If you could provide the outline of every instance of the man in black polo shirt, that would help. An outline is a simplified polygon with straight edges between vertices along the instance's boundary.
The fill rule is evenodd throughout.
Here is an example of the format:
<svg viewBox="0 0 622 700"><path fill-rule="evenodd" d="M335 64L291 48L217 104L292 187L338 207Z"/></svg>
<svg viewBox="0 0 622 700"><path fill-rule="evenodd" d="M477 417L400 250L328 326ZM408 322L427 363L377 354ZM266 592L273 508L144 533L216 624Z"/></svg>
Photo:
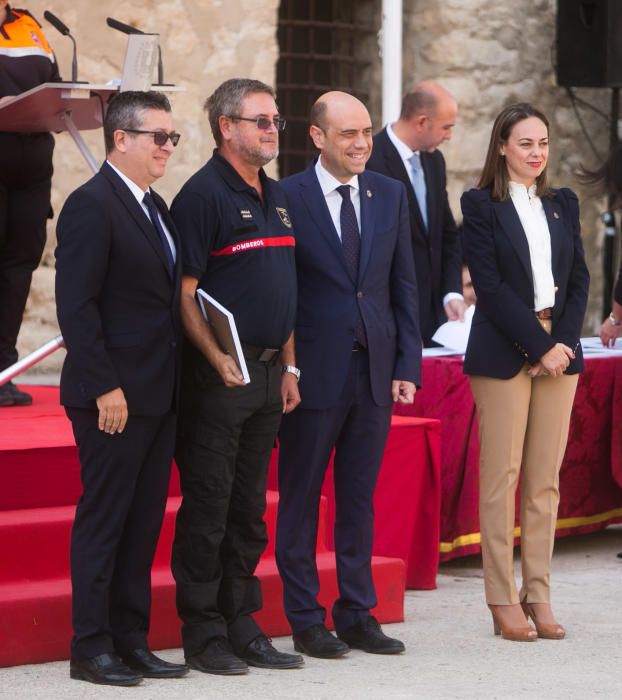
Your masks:
<svg viewBox="0 0 622 700"><path fill-rule="evenodd" d="M183 264L181 311L186 340L176 461L180 470L183 500L177 519L172 566L177 585L177 608L183 621L182 636L186 659L191 667L208 673L237 674L248 672L248 665L270 668L294 668L304 664L301 656L277 652L251 616L262 604L260 581L253 574L268 541L263 520L268 463L282 414L291 411L300 402L292 336L296 305L296 282L293 233L284 195L278 183L268 178L262 168L278 154L278 134L285 122L279 117L272 88L256 80L235 79L224 82L208 99L205 105L217 147L211 159L184 185L170 209L181 236ZM203 320L194 297L199 286L234 314L252 381L245 385L236 363L219 348L210 329Z"/></svg>

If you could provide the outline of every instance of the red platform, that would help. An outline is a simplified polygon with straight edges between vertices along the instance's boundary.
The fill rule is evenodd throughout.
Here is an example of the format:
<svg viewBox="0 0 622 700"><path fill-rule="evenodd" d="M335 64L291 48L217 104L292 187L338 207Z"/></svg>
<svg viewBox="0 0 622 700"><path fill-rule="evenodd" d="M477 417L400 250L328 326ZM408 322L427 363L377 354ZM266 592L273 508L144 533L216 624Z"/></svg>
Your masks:
<svg viewBox="0 0 622 700"><path fill-rule="evenodd" d="M76 450L70 425L58 403L58 388L28 388L34 395L34 405L28 408L3 408L0 412L0 626L0 666L49 661L67 658L70 635L69 538L75 504L81 491ZM175 514L180 500L177 474L175 469L171 481L167 511L152 571L153 608L150 644L154 649L180 646L180 624L175 611L174 586L169 564ZM270 544L257 570L263 587L264 606L256 619L268 635L276 636L290 633L282 608L282 588L274 560L273 541L278 495L270 490L266 515ZM405 565L400 559L374 556L372 566L379 604L374 613L382 623L403 621L403 600L405 584ZM327 547L326 514L328 503L324 498L321 508L321 526L318 535L318 565L320 576L320 602L329 609L337 594L334 554Z"/></svg>

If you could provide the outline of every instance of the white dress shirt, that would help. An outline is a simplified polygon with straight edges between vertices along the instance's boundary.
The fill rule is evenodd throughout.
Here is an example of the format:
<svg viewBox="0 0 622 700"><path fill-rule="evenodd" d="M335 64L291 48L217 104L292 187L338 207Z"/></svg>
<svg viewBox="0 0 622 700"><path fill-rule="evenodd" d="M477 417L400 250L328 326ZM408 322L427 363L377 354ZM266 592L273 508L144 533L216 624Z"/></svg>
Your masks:
<svg viewBox="0 0 622 700"><path fill-rule="evenodd" d="M403 162L405 169L414 188L413 173L410 160L415 153L420 155L421 151L414 151L395 134L389 122L386 127L387 134L391 142L394 146ZM449 301L456 300L464 300L463 294L455 292L448 292L443 298L442 302L445 306Z"/></svg>
<svg viewBox="0 0 622 700"><path fill-rule="evenodd" d="M153 226L147 207L143 202L143 199L146 192L141 189L138 185L107 160L106 162L124 182L145 213L150 224ZM159 211L158 213L158 217L167 240L172 254L173 262L176 262L176 249L174 241Z"/></svg>
<svg viewBox="0 0 622 700"><path fill-rule="evenodd" d="M336 189L345 184L350 186L350 197L355 211L360 234L361 226L360 201L360 192L358 179L357 175L353 176L347 183L343 183L338 180L321 165L321 155L315 165L315 171L332 220L338 235L341 241L341 232L340 217L342 197Z"/></svg>
<svg viewBox="0 0 622 700"><path fill-rule="evenodd" d="M536 184L528 188L524 185L509 181L509 193L520 220L528 242L534 288L534 310L539 311L546 308L553 308L555 301L555 286L552 271L550 231L542 203L540 198L536 196Z"/></svg>

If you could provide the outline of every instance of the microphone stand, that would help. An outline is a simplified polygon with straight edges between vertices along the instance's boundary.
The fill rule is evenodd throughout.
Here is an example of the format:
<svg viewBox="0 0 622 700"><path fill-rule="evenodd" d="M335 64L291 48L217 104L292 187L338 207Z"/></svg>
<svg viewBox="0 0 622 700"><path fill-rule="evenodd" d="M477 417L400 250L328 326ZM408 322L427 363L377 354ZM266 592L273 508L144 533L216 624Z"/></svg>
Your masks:
<svg viewBox="0 0 622 700"><path fill-rule="evenodd" d="M86 82L78 80L77 46L75 39L66 25L57 17L52 13L46 10L44 13L44 17L58 32L64 36L68 36L72 42L73 48L71 79L72 83Z"/></svg>

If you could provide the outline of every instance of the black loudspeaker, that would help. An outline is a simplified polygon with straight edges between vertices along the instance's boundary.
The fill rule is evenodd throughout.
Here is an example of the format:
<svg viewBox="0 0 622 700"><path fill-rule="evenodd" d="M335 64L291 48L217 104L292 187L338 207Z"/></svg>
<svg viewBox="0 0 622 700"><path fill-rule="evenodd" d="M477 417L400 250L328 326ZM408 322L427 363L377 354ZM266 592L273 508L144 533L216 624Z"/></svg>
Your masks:
<svg viewBox="0 0 622 700"><path fill-rule="evenodd" d="M622 87L622 0L557 0L557 25L556 32L557 62L556 69L558 85L566 87Z"/></svg>

